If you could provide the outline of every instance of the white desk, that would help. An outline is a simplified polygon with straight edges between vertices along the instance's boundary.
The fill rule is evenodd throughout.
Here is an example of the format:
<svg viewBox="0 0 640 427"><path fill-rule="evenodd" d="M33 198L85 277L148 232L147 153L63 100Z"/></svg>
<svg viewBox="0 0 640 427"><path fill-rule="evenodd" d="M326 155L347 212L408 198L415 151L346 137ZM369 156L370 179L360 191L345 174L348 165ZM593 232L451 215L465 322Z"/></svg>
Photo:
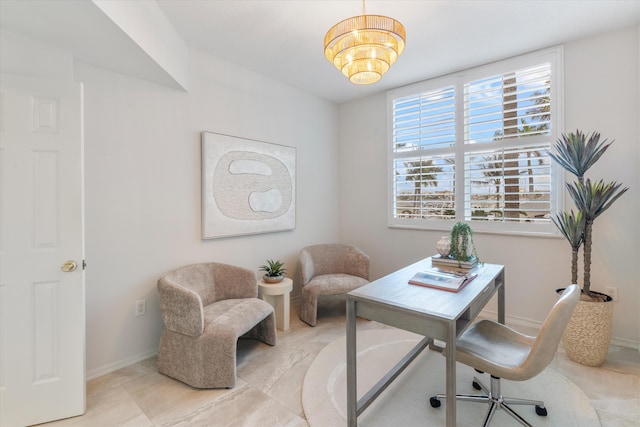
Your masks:
<svg viewBox="0 0 640 427"><path fill-rule="evenodd" d="M456 339L473 320L494 294L498 290L498 321L504 324L504 266L484 263L472 270L479 275L457 293L408 284L408 280L417 272L431 267L431 259L427 258L348 293L347 298L347 417L349 427L357 427L357 418L412 361L428 346L436 339L444 341L448 348L446 354L446 415L448 427L456 427L456 375L455 346ZM426 337L370 390L357 402L356 315L423 335Z"/></svg>
<svg viewBox="0 0 640 427"><path fill-rule="evenodd" d="M258 285L259 297L273 306L274 308L276 319L276 328L286 331L289 330L290 324L290 295L293 285L292 279L288 278L284 278L280 283L267 283L262 280L258 280Z"/></svg>

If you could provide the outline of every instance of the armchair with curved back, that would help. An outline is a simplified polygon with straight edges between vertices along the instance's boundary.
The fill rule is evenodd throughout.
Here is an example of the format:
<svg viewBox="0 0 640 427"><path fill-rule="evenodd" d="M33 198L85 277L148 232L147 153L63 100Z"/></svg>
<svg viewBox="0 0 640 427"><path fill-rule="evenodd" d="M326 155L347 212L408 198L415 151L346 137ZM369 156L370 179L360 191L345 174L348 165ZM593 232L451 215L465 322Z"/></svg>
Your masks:
<svg viewBox="0 0 640 427"><path fill-rule="evenodd" d="M490 388L485 387L475 376L473 380L473 388L481 390L486 394L476 395L463 394L456 396L457 400L488 403L489 407L483 426L488 426L495 412L501 408L523 425L531 425L512 409L510 405L534 405L539 416L546 416L547 412L544 401L503 397L500 388L500 379L523 381L533 378L542 372L553 359L564 331L579 300L581 291L577 285L573 284L567 287L548 315L537 335L534 337L523 334L495 321L482 320L474 324L461 335L456 342L456 360L479 371L490 374ZM439 394L430 398L431 407L437 407L441 405L440 399L444 398L446 394Z"/></svg>
<svg viewBox="0 0 640 427"><path fill-rule="evenodd" d="M369 256L355 246L333 243L308 246L301 250L298 261L302 282L301 308L299 315L300 319L311 326L315 326L317 321L317 305L318 297L322 295L332 295L345 294L352 290L369 283Z"/></svg>
<svg viewBox="0 0 640 427"><path fill-rule="evenodd" d="M244 337L257 339L274 346L276 342L275 320L273 306L257 298L258 292L256 273L244 268L218 263L203 263L185 266L172 271L159 279L157 285L164 326L160 340L158 359L158 369L162 373L197 388L233 388L236 381L236 351L238 338Z"/></svg>

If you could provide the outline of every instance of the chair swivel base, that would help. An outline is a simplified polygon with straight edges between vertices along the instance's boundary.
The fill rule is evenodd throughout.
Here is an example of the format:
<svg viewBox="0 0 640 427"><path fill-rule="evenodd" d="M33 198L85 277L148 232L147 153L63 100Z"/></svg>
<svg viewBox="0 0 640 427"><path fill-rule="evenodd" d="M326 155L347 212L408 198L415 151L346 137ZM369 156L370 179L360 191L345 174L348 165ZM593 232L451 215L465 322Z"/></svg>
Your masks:
<svg viewBox="0 0 640 427"><path fill-rule="evenodd" d="M482 427L487 427L497 410L502 409L523 425L529 427L533 427L529 423L513 410L509 405L535 405L536 415L543 416L547 416L547 411L542 401L504 397L502 396L500 388L500 379L491 375L491 391L474 376L472 385L477 390L482 390L485 394L474 395L472 394L460 394L456 395L456 400L465 401L487 403L490 405ZM437 408L441 406L441 399L446 398L446 394L438 394L430 398L430 403L433 408Z"/></svg>

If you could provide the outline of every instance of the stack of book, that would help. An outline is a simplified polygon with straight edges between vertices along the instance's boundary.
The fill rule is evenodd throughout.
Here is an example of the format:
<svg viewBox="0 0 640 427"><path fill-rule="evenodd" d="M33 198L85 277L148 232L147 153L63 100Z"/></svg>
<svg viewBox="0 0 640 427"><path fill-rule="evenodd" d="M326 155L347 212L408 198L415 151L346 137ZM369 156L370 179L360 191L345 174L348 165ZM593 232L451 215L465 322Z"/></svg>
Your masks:
<svg viewBox="0 0 640 427"><path fill-rule="evenodd" d="M470 269L476 266L478 262L477 257L473 257L467 261L461 261L448 257L442 257L440 254L431 256L432 265L442 267L452 267L457 268Z"/></svg>

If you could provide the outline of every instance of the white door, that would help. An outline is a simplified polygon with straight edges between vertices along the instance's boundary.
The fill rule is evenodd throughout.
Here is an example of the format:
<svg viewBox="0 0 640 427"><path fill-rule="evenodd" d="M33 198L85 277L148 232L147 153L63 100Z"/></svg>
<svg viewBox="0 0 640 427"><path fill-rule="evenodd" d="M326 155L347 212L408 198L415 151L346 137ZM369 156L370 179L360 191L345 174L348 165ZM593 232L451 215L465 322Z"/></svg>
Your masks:
<svg viewBox="0 0 640 427"><path fill-rule="evenodd" d="M83 182L82 87L78 84L2 74L0 78L0 395L0 423L1 427L24 426L82 414L85 410L85 319L83 223ZM69 266L64 273L61 268L67 260Z"/></svg>

